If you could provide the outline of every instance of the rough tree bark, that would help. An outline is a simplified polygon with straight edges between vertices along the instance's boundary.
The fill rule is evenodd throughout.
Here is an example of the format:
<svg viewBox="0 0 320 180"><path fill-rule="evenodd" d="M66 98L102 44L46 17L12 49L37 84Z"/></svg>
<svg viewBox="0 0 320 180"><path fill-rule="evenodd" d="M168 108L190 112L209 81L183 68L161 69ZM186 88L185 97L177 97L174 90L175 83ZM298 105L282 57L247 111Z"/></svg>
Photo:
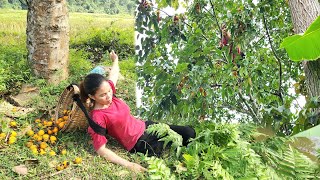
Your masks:
<svg viewBox="0 0 320 180"><path fill-rule="evenodd" d="M294 32L297 33L304 33L308 27L320 14L320 5L318 1L319 0L289 0L289 4L291 11L291 15L294 27ZM303 66L306 78L306 82L308 95L309 97L313 97L320 96L320 59L319 59L315 61L303 61ZM316 111L319 112L319 109Z"/></svg>
<svg viewBox="0 0 320 180"><path fill-rule="evenodd" d="M31 64L34 73L38 76L47 79L50 84L57 84L68 77L69 47L69 16L67 8L66 0L28 0L27 29L27 38L28 60Z"/></svg>

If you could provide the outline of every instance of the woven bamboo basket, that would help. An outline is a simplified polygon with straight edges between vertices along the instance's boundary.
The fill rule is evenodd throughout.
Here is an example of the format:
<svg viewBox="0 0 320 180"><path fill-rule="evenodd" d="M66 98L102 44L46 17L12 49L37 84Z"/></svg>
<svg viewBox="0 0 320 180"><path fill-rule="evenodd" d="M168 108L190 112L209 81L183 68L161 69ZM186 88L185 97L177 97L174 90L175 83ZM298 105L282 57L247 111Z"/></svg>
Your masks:
<svg viewBox="0 0 320 180"><path fill-rule="evenodd" d="M57 119L62 116L63 116L63 111L65 110L69 110L70 112L68 115L68 119L63 127L60 131L62 132L66 132L83 131L87 129L88 125L87 119L86 119L85 115L80 108L73 99L73 95L75 94L79 94L80 92L78 86L74 85L70 85L61 93L60 98L56 107L55 114L55 118Z"/></svg>

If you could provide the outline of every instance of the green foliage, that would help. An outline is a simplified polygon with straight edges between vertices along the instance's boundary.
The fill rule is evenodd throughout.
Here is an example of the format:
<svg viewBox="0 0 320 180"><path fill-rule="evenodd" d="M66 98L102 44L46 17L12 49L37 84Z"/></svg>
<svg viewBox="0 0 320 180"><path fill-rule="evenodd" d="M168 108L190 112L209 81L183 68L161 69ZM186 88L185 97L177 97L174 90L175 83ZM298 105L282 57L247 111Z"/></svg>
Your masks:
<svg viewBox="0 0 320 180"><path fill-rule="evenodd" d="M285 48L291 60L295 61L310 60L317 60L320 56L320 45L318 39L320 39L320 17L318 17L309 27L303 35L298 34L288 37L284 39L280 46L280 48Z"/></svg>
<svg viewBox="0 0 320 180"><path fill-rule="evenodd" d="M182 157L175 158L171 156L166 162L154 158L154 161L148 161L149 166L148 171L149 174L159 178L175 176L179 179L293 179L294 176L297 179L316 179L318 176L316 163L312 161L300 152L293 148L290 144L290 139L278 137L270 137L263 141L256 141L254 138L256 131L253 125L237 125L217 123L217 124L208 122L197 125L197 137L189 144L187 148L182 148ZM172 166L176 166L171 168L173 171L167 170ZM164 129L167 128L160 126Z"/></svg>
<svg viewBox="0 0 320 180"><path fill-rule="evenodd" d="M296 116L289 110L298 95L289 93L293 81L298 83L301 70L299 64L288 61L285 52L274 48L279 46L282 39L292 33L292 27L288 4L284 1L273 0L272 3L259 0L256 4L251 1L220 1L196 0L189 4L186 12L169 16L158 17L158 14L166 14L165 9L159 9L151 4L140 3L136 15L136 31L141 33L137 41L142 43L136 46L138 66L139 85L144 91L143 103L146 109L142 115L147 119L151 117L171 119L176 123L178 119L195 120L209 120L215 122L228 122L232 121L251 122L265 126L272 127L283 136L292 133L292 123L296 120ZM160 3L167 3L163 7L175 1L156 1Z"/></svg>
<svg viewBox="0 0 320 180"><path fill-rule="evenodd" d="M317 166L316 162L312 161L306 156L297 150L293 148L290 144L290 139L283 138L277 137L272 138L268 138L265 142L261 142L254 144L253 148L260 154L264 162L275 170L280 177L288 179L317 179L319 175L317 171L318 166Z"/></svg>

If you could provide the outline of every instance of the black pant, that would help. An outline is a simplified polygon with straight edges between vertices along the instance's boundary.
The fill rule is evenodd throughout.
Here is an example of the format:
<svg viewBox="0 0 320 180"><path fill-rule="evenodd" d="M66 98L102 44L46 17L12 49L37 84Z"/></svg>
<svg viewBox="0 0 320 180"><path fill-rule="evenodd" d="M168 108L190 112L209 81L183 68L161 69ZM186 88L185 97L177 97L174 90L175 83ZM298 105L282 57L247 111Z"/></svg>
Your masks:
<svg viewBox="0 0 320 180"><path fill-rule="evenodd" d="M148 151L148 156L160 156L163 150L164 141L157 141L160 139L156 135L150 134L145 131L143 135L139 138L137 142L133 148L130 152L140 152L144 154ZM181 135L183 139L183 145L185 146L189 143L189 139L191 138L195 138L196 134L194 129L188 126L169 125L170 129L171 129ZM146 122L146 129L147 129L149 125L155 124L157 122L147 121Z"/></svg>

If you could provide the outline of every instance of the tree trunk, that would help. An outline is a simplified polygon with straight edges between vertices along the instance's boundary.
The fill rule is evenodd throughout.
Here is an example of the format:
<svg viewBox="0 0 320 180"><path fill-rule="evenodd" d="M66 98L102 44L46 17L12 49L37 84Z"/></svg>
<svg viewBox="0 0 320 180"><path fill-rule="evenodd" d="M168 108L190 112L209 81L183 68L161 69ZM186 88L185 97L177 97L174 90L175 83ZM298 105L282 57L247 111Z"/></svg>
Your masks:
<svg viewBox="0 0 320 180"><path fill-rule="evenodd" d="M47 79L50 84L57 84L68 77L69 41L69 18L67 8L66 0L32 0L28 2L27 27L27 38L28 60L32 67L34 73L38 76Z"/></svg>
<svg viewBox="0 0 320 180"><path fill-rule="evenodd" d="M291 9L291 14L294 27L294 32L297 33L304 33L309 26L320 14L320 5L318 1L319 0L289 0L289 5ZM320 59L319 59L315 61L303 61L303 66L306 78L306 82L308 95L309 97L313 97L320 96Z"/></svg>

